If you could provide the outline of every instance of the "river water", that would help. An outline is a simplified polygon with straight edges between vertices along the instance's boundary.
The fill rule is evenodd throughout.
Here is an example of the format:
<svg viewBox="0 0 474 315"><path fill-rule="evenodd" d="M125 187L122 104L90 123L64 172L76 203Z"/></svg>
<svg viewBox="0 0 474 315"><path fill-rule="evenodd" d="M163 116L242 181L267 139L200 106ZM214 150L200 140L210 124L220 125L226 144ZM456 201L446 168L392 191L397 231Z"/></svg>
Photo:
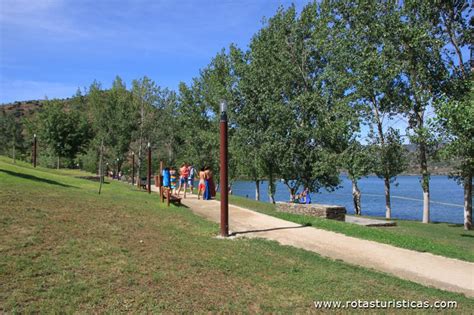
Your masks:
<svg viewBox="0 0 474 315"><path fill-rule="evenodd" d="M438 222L463 223L463 188L454 181L445 176L432 176L430 181L431 199L431 221ZM399 176L391 186L392 218L421 221L423 201L419 176ZM362 193L362 215L385 217L385 201L383 181L374 175L360 180L359 187ZM342 187L333 192L323 190L319 193L311 195L313 203L332 204L345 206L349 214L354 214L354 209L352 199L352 189L350 180L345 176L341 176L341 183ZM233 183L232 194L255 199L255 182L238 181ZM278 181L275 197L276 201L285 201L289 199L288 188L282 183ZM261 201L269 202L267 191L268 182L264 182L260 187Z"/></svg>

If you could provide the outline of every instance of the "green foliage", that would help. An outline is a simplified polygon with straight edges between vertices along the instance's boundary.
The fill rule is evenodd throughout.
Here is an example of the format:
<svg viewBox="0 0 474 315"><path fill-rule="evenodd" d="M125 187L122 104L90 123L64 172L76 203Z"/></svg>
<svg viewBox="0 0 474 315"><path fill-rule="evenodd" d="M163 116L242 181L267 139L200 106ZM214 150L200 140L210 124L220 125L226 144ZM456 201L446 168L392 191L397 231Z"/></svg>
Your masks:
<svg viewBox="0 0 474 315"><path fill-rule="evenodd" d="M342 165L343 169L347 171L348 177L352 180L358 180L370 174L375 168L376 163L372 155L372 148L368 146L364 146L360 144L357 140L352 140L347 148L342 155Z"/></svg>
<svg viewBox="0 0 474 315"><path fill-rule="evenodd" d="M10 156L14 158L25 158L27 154L26 151L27 147L27 143L22 132L24 128L17 112L14 111L7 113L3 110L0 114L0 154L6 155Z"/></svg>
<svg viewBox="0 0 474 315"><path fill-rule="evenodd" d="M90 128L85 116L78 111L74 110L65 110L61 102L55 100L46 102L43 110L39 116L38 136L40 141L46 143L54 154L57 156L66 158L70 166L77 154L83 151L91 137Z"/></svg>
<svg viewBox="0 0 474 315"><path fill-rule="evenodd" d="M372 155L375 162L374 169L375 174L381 178L394 179L399 174L403 172L406 168L406 158L399 131L393 128L389 128L385 134L384 144L376 140L372 145Z"/></svg>
<svg viewBox="0 0 474 315"><path fill-rule="evenodd" d="M449 158L454 157L459 158L461 162L458 168L457 176L465 177L474 174L474 85L472 80L471 83L470 91L464 95L462 95L457 99L453 98L444 102L439 104L437 108L438 119L443 128L448 141L443 150L443 154Z"/></svg>

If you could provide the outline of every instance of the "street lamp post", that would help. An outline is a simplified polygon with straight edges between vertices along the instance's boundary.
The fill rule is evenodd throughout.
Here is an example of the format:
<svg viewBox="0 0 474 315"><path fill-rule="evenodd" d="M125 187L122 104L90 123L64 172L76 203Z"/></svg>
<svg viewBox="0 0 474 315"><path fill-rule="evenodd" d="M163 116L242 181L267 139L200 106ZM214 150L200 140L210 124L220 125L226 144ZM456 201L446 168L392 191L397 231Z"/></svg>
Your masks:
<svg viewBox="0 0 474 315"><path fill-rule="evenodd" d="M134 182L135 168L135 154L136 153L132 152L132 186L134 186Z"/></svg>
<svg viewBox="0 0 474 315"><path fill-rule="evenodd" d="M220 176L221 198L220 204L221 212L221 223L220 228L221 236L225 237L229 236L228 208L228 139L227 132L228 128L227 115L227 104L224 100L220 104L220 110L221 114L220 121Z"/></svg>
<svg viewBox="0 0 474 315"><path fill-rule="evenodd" d="M149 141L147 146L148 148L148 168L147 185L148 193L151 193L151 146Z"/></svg>
<svg viewBox="0 0 474 315"><path fill-rule="evenodd" d="M121 159L117 158L117 169L116 176L117 180L120 180L119 175L120 170L119 167L119 160Z"/></svg>
<svg viewBox="0 0 474 315"><path fill-rule="evenodd" d="M34 168L36 168L37 150L37 138L36 134L34 134L33 149L33 164Z"/></svg>

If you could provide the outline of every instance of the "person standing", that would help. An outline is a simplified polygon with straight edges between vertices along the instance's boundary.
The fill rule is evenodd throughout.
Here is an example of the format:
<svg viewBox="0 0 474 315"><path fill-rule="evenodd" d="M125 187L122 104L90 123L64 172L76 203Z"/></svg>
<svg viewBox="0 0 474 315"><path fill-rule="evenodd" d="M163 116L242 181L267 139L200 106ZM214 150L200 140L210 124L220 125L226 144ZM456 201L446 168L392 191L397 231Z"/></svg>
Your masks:
<svg viewBox="0 0 474 315"><path fill-rule="evenodd" d="M187 164L185 163L181 165L180 171L179 186L177 194L178 198L179 197L181 190L184 186L184 198L186 198L186 191L189 174L189 169Z"/></svg>
<svg viewBox="0 0 474 315"><path fill-rule="evenodd" d="M198 193L198 201L200 198L200 196L204 197L206 186L205 179L206 181L206 176L204 168L201 168L199 172L199 176Z"/></svg>
<svg viewBox="0 0 474 315"><path fill-rule="evenodd" d="M167 167L166 166L163 170L162 174L163 178L163 187L168 188L168 190L171 186L170 179L170 169Z"/></svg>
<svg viewBox="0 0 474 315"><path fill-rule="evenodd" d="M213 180L213 175L211 170L210 167L207 166L204 170L205 176L205 188L204 199L207 200L211 200L213 196L214 198L215 196L215 188Z"/></svg>
<svg viewBox="0 0 474 315"><path fill-rule="evenodd" d="M172 190L172 194L175 194L176 190L177 178L176 170L172 167L170 169L170 189Z"/></svg>
<svg viewBox="0 0 474 315"><path fill-rule="evenodd" d="M194 182L194 181L196 174L194 167L191 165L188 167L189 171L188 184L190 191L191 194L193 194Z"/></svg>

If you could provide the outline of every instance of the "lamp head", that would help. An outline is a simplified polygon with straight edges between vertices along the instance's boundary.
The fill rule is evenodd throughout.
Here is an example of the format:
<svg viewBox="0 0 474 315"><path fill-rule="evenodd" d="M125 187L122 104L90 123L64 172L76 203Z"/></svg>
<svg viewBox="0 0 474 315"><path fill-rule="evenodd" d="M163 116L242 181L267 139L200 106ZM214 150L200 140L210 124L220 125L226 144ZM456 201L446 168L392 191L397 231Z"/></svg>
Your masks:
<svg viewBox="0 0 474 315"><path fill-rule="evenodd" d="M227 111L227 102L224 100L223 99L220 103L220 110L221 114L226 113Z"/></svg>
<svg viewBox="0 0 474 315"><path fill-rule="evenodd" d="M150 142L148 142L147 147L150 148L151 146Z"/></svg>
<svg viewBox="0 0 474 315"><path fill-rule="evenodd" d="M35 139L37 136L35 132L34 137Z"/></svg>

